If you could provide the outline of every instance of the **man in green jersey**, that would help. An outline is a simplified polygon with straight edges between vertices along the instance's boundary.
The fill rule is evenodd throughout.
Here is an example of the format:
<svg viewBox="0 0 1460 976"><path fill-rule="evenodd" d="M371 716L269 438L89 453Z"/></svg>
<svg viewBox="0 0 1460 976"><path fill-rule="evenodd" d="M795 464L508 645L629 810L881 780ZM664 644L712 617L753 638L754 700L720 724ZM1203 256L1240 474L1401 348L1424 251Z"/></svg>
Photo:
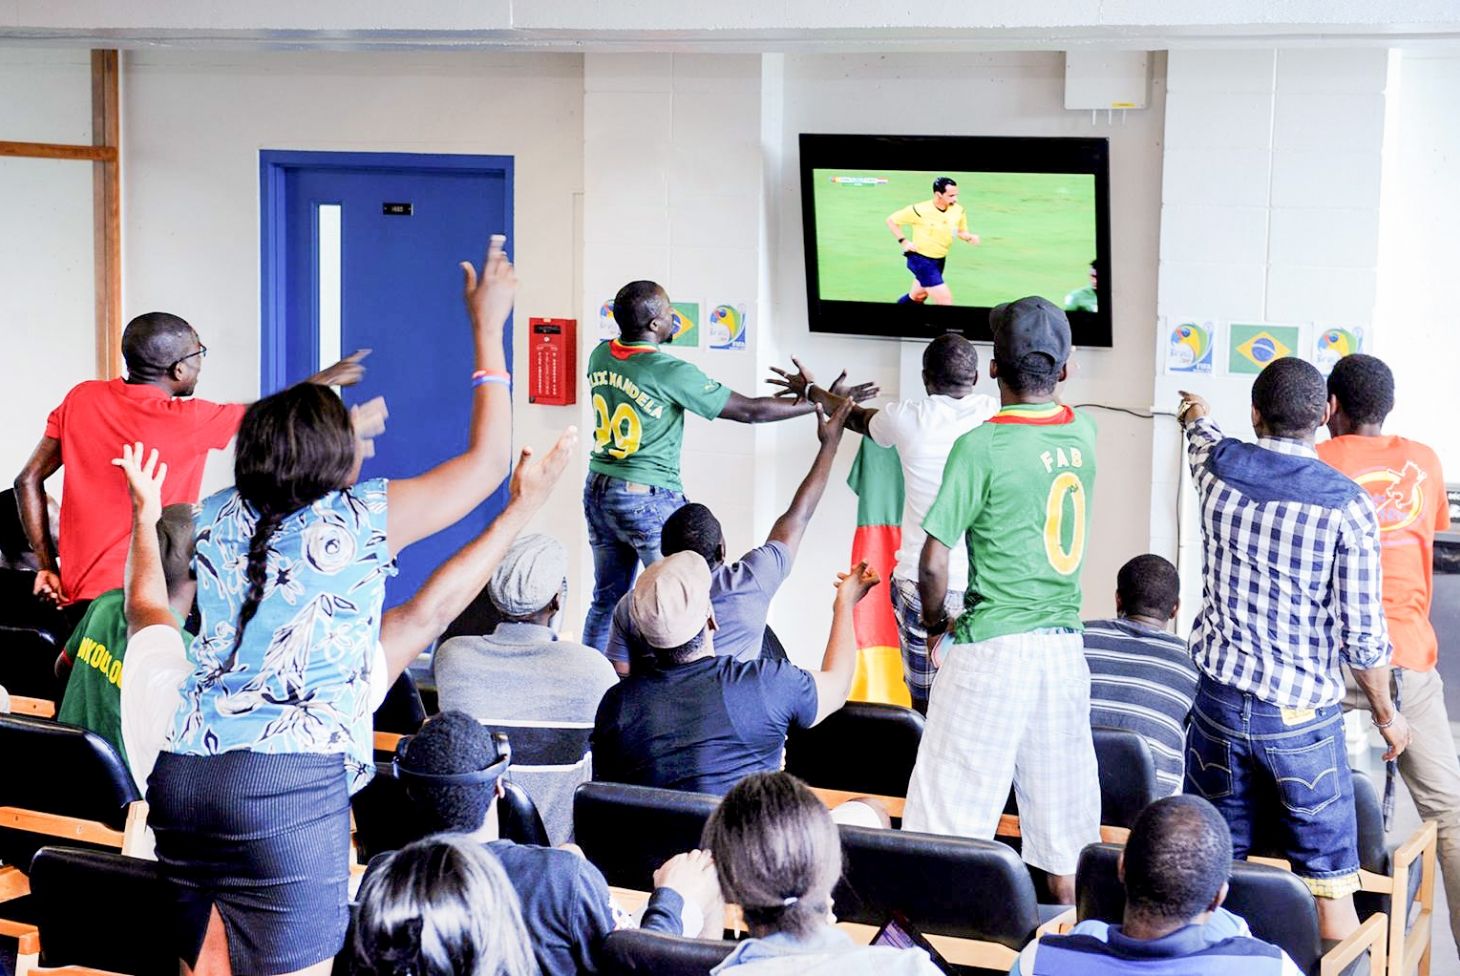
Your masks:
<svg viewBox="0 0 1460 976"><path fill-rule="evenodd" d="M128 630L124 610L124 592L121 587L100 594L90 604L55 665L59 676L71 671L57 715L59 721L91 730L112 744L122 759L130 765L122 731L122 689L123 661L128 647ZM177 625L181 627L193 604L196 582L191 570L194 525L191 505L177 504L164 507L155 528L166 587L167 601ZM192 635L183 632L183 643L191 642Z"/></svg>
<svg viewBox="0 0 1460 976"><path fill-rule="evenodd" d="M679 475L685 410L708 419L722 418L748 424L776 421L812 412L816 407L808 400L742 396L707 375L696 366L660 351L660 344L671 342L675 329L672 306L665 290L653 281L635 281L623 286L614 299L613 312L621 337L600 344L589 356L587 377L596 424L583 502L595 564L595 587L583 634L583 642L602 651L607 643L613 608L632 585L637 564L650 565L660 557L660 534L665 519L685 503ZM848 391L858 402L877 394L874 384L864 384Z"/></svg>
<svg viewBox="0 0 1460 976"><path fill-rule="evenodd" d="M1065 311L1079 311L1098 312L1098 272L1095 262L1091 261L1089 268L1089 283L1067 294L1064 303Z"/></svg>
<svg viewBox="0 0 1460 976"><path fill-rule="evenodd" d="M937 496L922 523L927 535L919 564L919 594L934 664L942 664L931 691L927 723L909 786L904 818L905 829L992 839L1012 782L1018 797L1024 860L1050 874L1051 891L1060 902L1073 902L1075 864L1084 845L1099 840L1100 795L1089 717L1089 672L1083 655L1079 574L1086 545L1089 507L1095 476L1094 422L1055 399L1056 384L1065 378L1072 337L1065 314L1045 299L1031 297L996 307L989 316L995 342L989 372L998 381L1002 410L953 444ZM970 563L964 613L951 620L944 609L950 547L965 538Z"/></svg>

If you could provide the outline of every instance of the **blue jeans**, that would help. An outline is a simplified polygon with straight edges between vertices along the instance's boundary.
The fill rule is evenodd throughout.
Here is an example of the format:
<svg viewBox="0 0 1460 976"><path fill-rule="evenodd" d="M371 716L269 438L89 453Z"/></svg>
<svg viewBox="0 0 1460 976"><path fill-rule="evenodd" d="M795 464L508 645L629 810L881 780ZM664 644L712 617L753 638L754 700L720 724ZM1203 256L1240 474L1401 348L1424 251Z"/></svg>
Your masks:
<svg viewBox="0 0 1460 976"><path fill-rule="evenodd" d="M665 488L640 484L590 472L585 485L583 498L589 538L595 565L595 583L592 600L584 625L583 643L603 651L607 644L613 609L631 587L639 562L647 567L661 557L660 543L663 524L672 513L685 504L685 495Z"/></svg>
<svg viewBox="0 0 1460 976"><path fill-rule="evenodd" d="M1341 705L1305 710L1283 709L1202 676L1187 731L1184 792L1204 796L1222 813L1231 831L1235 858L1244 858L1252 847L1255 825L1261 834L1271 834L1295 872L1318 897L1342 898L1358 888L1357 827L1351 773L1345 752Z"/></svg>

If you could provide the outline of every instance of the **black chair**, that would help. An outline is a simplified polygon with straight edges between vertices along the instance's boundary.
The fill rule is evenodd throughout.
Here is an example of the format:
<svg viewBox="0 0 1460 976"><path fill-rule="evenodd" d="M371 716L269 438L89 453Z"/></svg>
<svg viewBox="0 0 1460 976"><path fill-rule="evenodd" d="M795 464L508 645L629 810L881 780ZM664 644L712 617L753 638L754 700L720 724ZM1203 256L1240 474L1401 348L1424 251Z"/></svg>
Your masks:
<svg viewBox="0 0 1460 976"><path fill-rule="evenodd" d="M610 933L603 942L598 970L606 976L637 976L642 973L651 976L707 976L711 969L720 964L735 946L734 942L695 939L636 929L626 929Z"/></svg>
<svg viewBox="0 0 1460 976"><path fill-rule="evenodd" d="M574 838L590 862L599 867L609 885L644 892L652 890L652 873L672 856L699 847L705 823L719 802L718 796L609 783L591 782L580 785L574 795Z"/></svg>
<svg viewBox="0 0 1460 976"><path fill-rule="evenodd" d="M1372 915L1353 935L1339 943L1325 942L1319 935L1317 910L1308 888L1291 872L1263 864L1234 861L1229 882L1229 891L1224 907L1245 919L1255 937L1281 947L1301 970L1312 976L1369 972L1373 976L1380 976L1384 967L1385 917ZM1122 847L1104 843L1087 846L1081 854L1076 877L1076 913L1079 920L1096 919L1116 924L1122 920L1126 897L1118 876L1117 867ZM1367 966L1360 960L1366 950L1370 953Z"/></svg>
<svg viewBox="0 0 1460 976"><path fill-rule="evenodd" d="M31 864L30 881L41 945L40 964L47 967L78 966L135 976L160 976L177 973L178 963L169 940L158 937L158 930L174 909L156 862L107 852L48 846L40 849ZM105 932L99 932L97 913L81 909L82 905L104 906Z"/></svg>
<svg viewBox="0 0 1460 976"><path fill-rule="evenodd" d="M1092 730L1101 796L1101 833L1103 841L1122 842L1141 811L1160 796L1154 760L1148 744L1141 736L1131 731L1095 726ZM1017 798L1012 788L998 832L1000 837L1015 838L1019 836Z"/></svg>
<svg viewBox="0 0 1460 976"><path fill-rule="evenodd" d="M144 835L145 808L131 774L111 744L90 731L31 716L0 716L0 755L5 756L5 775L0 778L0 861L7 865L0 874L17 870L17 865L28 865L35 853L50 838L63 837L67 842L130 852Z"/></svg>
<svg viewBox="0 0 1460 976"><path fill-rule="evenodd" d="M376 731L407 735L418 732L427 719L427 714L415 682L408 670L403 672L388 691L384 700L374 713L373 726Z"/></svg>
<svg viewBox="0 0 1460 976"><path fill-rule="evenodd" d="M1387 954L1389 973L1404 974L1417 967L1427 971L1432 939L1437 843L1436 826L1426 822L1400 844L1390 846L1386 838L1381 801L1373 781L1361 771L1353 774L1361 890L1354 895L1355 907L1361 919L1380 912L1388 917ZM1253 855L1280 860L1283 847L1270 829L1254 836ZM1392 901L1400 893L1401 908L1396 912Z"/></svg>
<svg viewBox="0 0 1460 976"><path fill-rule="evenodd" d="M924 717L910 708L883 703L849 702L813 728L792 730L787 739L785 769L813 787L827 790L904 799L925 725Z"/></svg>
<svg viewBox="0 0 1460 976"><path fill-rule="evenodd" d="M1059 906L1038 906L1034 885L1022 860L1009 846L998 842L894 830L841 826L844 875L834 894L835 913L842 922L878 928L897 910L907 917L917 929L930 937L942 955L954 964L1007 971L1020 950L1033 938L1040 923L1062 910Z"/></svg>
<svg viewBox="0 0 1460 976"><path fill-rule="evenodd" d="M403 785L390 774L388 767L378 768L377 775L351 798L351 805L355 827L354 837L357 860L362 864L381 854L394 851L427 835L420 825L418 814ZM504 795L498 800L498 831L500 837L522 844L549 846L548 835L535 805L527 793L509 779L503 781Z"/></svg>

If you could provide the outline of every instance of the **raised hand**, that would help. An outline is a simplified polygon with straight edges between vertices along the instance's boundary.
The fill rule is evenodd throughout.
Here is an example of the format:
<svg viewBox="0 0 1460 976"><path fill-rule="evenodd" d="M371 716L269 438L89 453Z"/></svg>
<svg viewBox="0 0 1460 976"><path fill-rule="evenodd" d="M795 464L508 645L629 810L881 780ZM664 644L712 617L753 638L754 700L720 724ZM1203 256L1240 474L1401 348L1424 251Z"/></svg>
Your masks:
<svg viewBox="0 0 1460 976"><path fill-rule="evenodd" d="M161 489L168 470L167 463L159 463L159 452L154 448L144 461L144 449L142 443L123 444L121 457L113 459L111 463L122 468L127 480L136 522L156 524L162 513Z"/></svg>
<svg viewBox="0 0 1460 976"><path fill-rule="evenodd" d="M378 396L368 401L351 406L350 415L359 457L362 461L375 455L373 439L383 434L386 429L386 421L389 415L384 396Z"/></svg>
<svg viewBox="0 0 1460 976"><path fill-rule="evenodd" d="M471 262L463 261L460 265L464 273L464 299L475 326L480 329L501 329L512 311L518 282L514 267L504 254L505 235L491 235L487 252L480 277Z"/></svg>
<svg viewBox="0 0 1460 976"><path fill-rule="evenodd" d="M852 566L848 572L838 574L836 603L842 605L853 605L858 602L880 582L880 576L864 560Z"/></svg>
<svg viewBox="0 0 1460 976"><path fill-rule="evenodd" d="M773 366L769 368L777 375L767 380L769 384L784 388L775 394L776 397L792 397L794 402L799 403L806 399L806 389L814 383L814 378L798 360L793 357L792 362L796 367L796 372L792 373Z"/></svg>
<svg viewBox="0 0 1460 976"><path fill-rule="evenodd" d="M860 403L876 397L880 392L880 387L874 382L870 382L853 385L846 384L846 370L842 370L836 381L828 388L829 392L837 396L848 397L853 403Z"/></svg>
<svg viewBox="0 0 1460 976"><path fill-rule="evenodd" d="M321 385L346 387L356 385L364 378L366 371L363 361L373 350L367 348L356 350L336 363L322 370L310 379L310 382Z"/></svg>
<svg viewBox="0 0 1460 976"><path fill-rule="evenodd" d="M1179 391L1181 402L1178 408L1177 417L1178 422L1183 426L1209 415L1210 411L1209 405L1205 399L1199 395L1188 391Z"/></svg>
<svg viewBox="0 0 1460 976"><path fill-rule="evenodd" d="M509 498L537 507L543 504L566 467L578 440L578 430L576 426L568 426L562 433L553 447L541 461L533 462L534 450L530 447L523 447L509 486Z"/></svg>
<svg viewBox="0 0 1460 976"><path fill-rule="evenodd" d="M59 574L48 570L38 570L33 586L33 595L53 604L60 605L64 597Z"/></svg>
<svg viewBox="0 0 1460 976"><path fill-rule="evenodd" d="M824 445L838 442L845 428L847 419L850 415L853 405L850 399L843 398L838 401L838 407L828 416L820 404L816 404L817 428L817 438Z"/></svg>

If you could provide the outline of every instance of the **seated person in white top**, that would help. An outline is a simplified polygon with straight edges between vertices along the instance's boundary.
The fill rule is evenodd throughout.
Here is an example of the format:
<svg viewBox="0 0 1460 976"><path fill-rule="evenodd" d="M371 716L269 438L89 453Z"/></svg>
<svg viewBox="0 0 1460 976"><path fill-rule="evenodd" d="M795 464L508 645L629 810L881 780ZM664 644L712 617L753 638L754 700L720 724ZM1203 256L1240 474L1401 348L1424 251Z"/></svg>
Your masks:
<svg viewBox="0 0 1460 976"><path fill-rule="evenodd" d="M169 602L155 526L161 515L161 487L168 471L155 450L146 455L141 444L123 446L121 458L115 460L126 475L133 505L133 521L124 592L129 647L123 665L121 715L123 739L134 777L144 785L166 740L181 698L179 687L192 668ZM382 621L380 642L373 661L361 663L371 671L372 700L376 706L400 674L450 623L479 592L519 532L543 504L566 465L578 438L576 427L569 427L542 461L532 463L533 449L524 447L510 484L508 504L488 528L436 570L413 599L387 612ZM358 445L362 453L369 446L363 441Z"/></svg>
<svg viewBox="0 0 1460 976"><path fill-rule="evenodd" d="M927 655L927 633L920 623L921 605L918 590L918 566L925 538L922 522L941 485L944 468L954 441L999 411L998 397L971 392L978 379L978 354L972 342L951 332L935 339L924 349L922 377L927 396L915 397L874 409L852 404L851 400L814 385L802 366L799 375L776 370L784 379L770 380L800 398L808 398L830 413L845 405L851 408L845 426L870 437L878 446L896 448L903 469L905 498L900 542L890 595L898 616L900 644L912 706L926 715L930 691L937 668ZM955 617L962 612L968 572L966 552L958 545L949 550L947 614Z"/></svg>
<svg viewBox="0 0 1460 976"><path fill-rule="evenodd" d="M571 840L573 791L592 776L588 742L597 708L605 692L619 681L613 667L597 649L559 639L553 624L560 615L568 558L563 545L548 536L533 533L516 541L488 583L487 594L503 618L489 636L451 638L437 649L433 662L441 711L460 710L495 731L507 732L513 745L513 779L533 798L553 844Z"/></svg>

